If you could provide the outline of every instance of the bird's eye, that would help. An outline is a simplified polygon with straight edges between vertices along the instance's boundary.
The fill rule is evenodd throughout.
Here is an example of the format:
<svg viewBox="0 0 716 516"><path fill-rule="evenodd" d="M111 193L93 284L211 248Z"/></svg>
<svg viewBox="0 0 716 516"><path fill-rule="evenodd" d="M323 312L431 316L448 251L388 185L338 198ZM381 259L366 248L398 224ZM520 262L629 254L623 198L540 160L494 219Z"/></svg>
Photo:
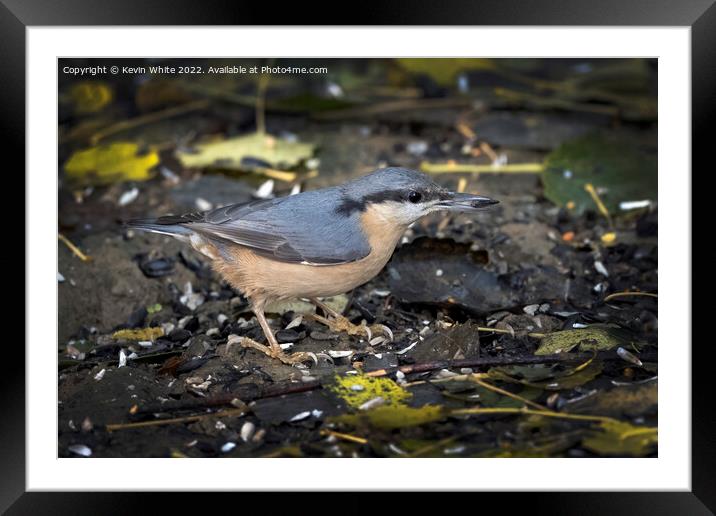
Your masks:
<svg viewBox="0 0 716 516"><path fill-rule="evenodd" d="M419 192L413 191L411 191L408 196L408 200L412 203L417 203L421 200L422 196Z"/></svg>

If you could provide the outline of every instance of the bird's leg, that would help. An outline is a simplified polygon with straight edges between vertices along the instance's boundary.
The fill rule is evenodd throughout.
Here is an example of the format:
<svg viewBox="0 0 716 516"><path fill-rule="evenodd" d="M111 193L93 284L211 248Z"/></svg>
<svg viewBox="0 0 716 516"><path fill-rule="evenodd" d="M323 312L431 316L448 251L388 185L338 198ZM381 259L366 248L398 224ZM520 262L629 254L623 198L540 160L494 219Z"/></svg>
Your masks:
<svg viewBox="0 0 716 516"><path fill-rule="evenodd" d="M251 339L244 337L241 341L241 346L255 349L267 355L272 358L275 358L286 364L294 364L303 362L308 360L312 360L317 364L317 358L314 353L309 353L299 352L288 355L281 348L266 319L263 304L255 304L252 308L268 342L268 346L259 343Z"/></svg>
<svg viewBox="0 0 716 516"><path fill-rule="evenodd" d="M342 331L352 335L358 335L365 336L368 340L372 339L373 333L381 333L387 337L390 341L393 341L393 333L387 326L380 324L376 324L368 326L365 321L358 325L352 323L347 318L320 301L316 298L311 298L310 301L324 312L325 315L330 317L323 317L316 314L312 315L313 319L327 326L334 331Z"/></svg>

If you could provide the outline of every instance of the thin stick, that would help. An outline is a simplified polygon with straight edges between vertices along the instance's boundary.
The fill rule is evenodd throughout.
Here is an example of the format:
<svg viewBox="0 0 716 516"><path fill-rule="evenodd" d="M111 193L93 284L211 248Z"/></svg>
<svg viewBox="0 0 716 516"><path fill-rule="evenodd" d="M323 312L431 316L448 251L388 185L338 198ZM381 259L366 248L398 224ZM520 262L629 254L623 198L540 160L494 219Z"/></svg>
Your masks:
<svg viewBox="0 0 716 516"><path fill-rule="evenodd" d="M472 105L472 101L464 98L436 98L432 99L409 99L393 100L366 106L353 107L349 108L314 114L314 118L320 120L339 120L349 118L363 118L387 113L405 111L414 111L424 109L457 108L470 108Z"/></svg>
<svg viewBox="0 0 716 516"><path fill-rule="evenodd" d="M58 237L60 241L61 241L71 250L73 254L79 258L84 262L91 261L91 257L85 254L75 245L61 233L58 233Z"/></svg>
<svg viewBox="0 0 716 516"><path fill-rule="evenodd" d="M487 389L519 401L540 410L549 410L548 408L540 404L536 403L516 394L500 388L486 382L475 377L476 378L471 378L471 381Z"/></svg>
<svg viewBox="0 0 716 516"><path fill-rule="evenodd" d="M104 428L109 432L126 429L133 429L153 426L157 426L177 423L192 422L211 417L217 417L240 416L246 413L246 409L228 409L226 410L217 412L191 416L163 419L122 424L109 424Z"/></svg>
<svg viewBox="0 0 716 516"><path fill-rule="evenodd" d="M195 410L231 404L234 400L238 399L246 403L255 400L305 392L317 389L321 387L320 381L306 382L287 383L264 386L249 384L240 385L235 391L228 393L195 400L177 401L168 401L162 404L144 406L140 408L138 412L143 414L184 410Z"/></svg>
<svg viewBox="0 0 716 516"><path fill-rule="evenodd" d="M266 94L269 80L268 75L264 74L260 76L257 87L257 93L255 113L256 121L256 129L258 134L266 134L265 112L266 98Z"/></svg>
<svg viewBox="0 0 716 516"><path fill-rule="evenodd" d="M209 105L209 100L203 99L184 104L174 107L118 122L98 131L89 138L92 145L96 145L101 140L111 135L141 126L182 115L195 111L206 109Z"/></svg>
<svg viewBox="0 0 716 516"><path fill-rule="evenodd" d="M458 163L437 163L421 162L420 169L424 172L436 174L445 173L528 173L532 174L537 173L541 173L544 169L543 163L520 163L499 165L489 164L484 164L480 165L476 164Z"/></svg>
<svg viewBox="0 0 716 516"><path fill-rule="evenodd" d="M295 181L298 176L298 174L294 172L290 172L284 171L263 167L256 167L251 169L251 172L255 173L274 179L285 182L291 182Z"/></svg>
<svg viewBox="0 0 716 516"><path fill-rule="evenodd" d="M490 332L504 334L508 334L514 336L514 332L509 330L493 328L489 327L477 327L478 331L486 332ZM536 333L532 332L526 334L529 336L535 338L542 338L546 337L546 334L540 333Z"/></svg>
<svg viewBox="0 0 716 516"><path fill-rule="evenodd" d="M524 408L466 408L464 409L455 409L449 412L449 416L464 415L477 415L500 414L515 414L534 415L557 418L574 420L607 422L616 423L622 423L619 420L604 416L599 416L583 415L567 413L562 413L549 410L539 410Z"/></svg>
<svg viewBox="0 0 716 516"><path fill-rule="evenodd" d="M369 441L367 439L349 434L338 432L332 430L326 429L322 429L320 432L321 435L333 436L340 439L361 444L365 444Z"/></svg>
<svg viewBox="0 0 716 516"><path fill-rule="evenodd" d="M613 351L597 352L596 356L592 353L563 353L548 355L531 355L511 357L493 357L462 359L443 360L407 365L375 370L365 374L370 377L379 377L389 375L399 371L405 374L425 372L441 369L475 367L486 367L508 365L526 365L552 363L571 363L576 362L580 363L593 358L604 360L623 360ZM651 361L656 357L656 353L643 353L638 356L643 361Z"/></svg>
<svg viewBox="0 0 716 516"><path fill-rule="evenodd" d="M407 455L409 457L417 457L433 450L439 448L448 444L456 440L459 436L450 436L439 441L425 446Z"/></svg>
<svg viewBox="0 0 716 516"><path fill-rule="evenodd" d="M267 386L260 386L253 384L242 385L232 392L196 400L180 401L168 401L162 404L141 407L137 412L142 414L186 410L196 410L231 404L234 400L239 399L246 403L254 400L306 392L322 388L320 380L311 382L284 383ZM532 355L512 357L491 357L468 359L435 361L376 370L365 374L370 377L384 377L401 370L404 374L430 371L446 368L481 367L562 363L581 363L594 357L594 353L560 353L560 354L537 356ZM614 351L597 352L596 358L602 360L623 360ZM468 375L461 375L444 379L445 382L460 379L481 378L480 373L472 373ZM644 362L654 361L657 353L639 353L638 358ZM444 381L435 378L432 383ZM419 384L412 382L407 385Z"/></svg>
<svg viewBox="0 0 716 516"><path fill-rule="evenodd" d="M644 292L634 292L627 291L621 292L613 293L605 297L603 301L606 302L616 298L636 296L644 296L649 297L658 298L658 295L654 293Z"/></svg>
<svg viewBox="0 0 716 516"><path fill-rule="evenodd" d="M611 216L608 210L602 201L595 188L591 183L586 183L584 188L589 194L596 205L601 214L606 218L611 229L613 226Z"/></svg>

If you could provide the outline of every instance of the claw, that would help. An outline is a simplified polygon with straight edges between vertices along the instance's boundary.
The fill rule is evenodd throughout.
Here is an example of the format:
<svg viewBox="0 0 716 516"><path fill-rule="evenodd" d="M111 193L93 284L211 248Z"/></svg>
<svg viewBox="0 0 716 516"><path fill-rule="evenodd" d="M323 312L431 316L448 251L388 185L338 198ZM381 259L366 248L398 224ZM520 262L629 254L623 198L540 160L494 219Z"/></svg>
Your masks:
<svg viewBox="0 0 716 516"><path fill-rule="evenodd" d="M282 349L275 350L268 346L259 343L247 337L241 337L239 342L242 347L247 348L251 348L261 352L272 358L278 359L283 363L289 365L294 365L305 361L308 359L312 360L317 366L318 362L318 359L315 353L309 352L297 352L290 355L285 354ZM235 339L231 339L231 344L238 341Z"/></svg>
<svg viewBox="0 0 716 516"><path fill-rule="evenodd" d="M290 355L287 355L283 353L272 355L273 357L278 359L285 364L290 365L295 365L304 362L308 359L313 360L315 365L319 364L318 363L318 359L315 353L311 352L297 352Z"/></svg>

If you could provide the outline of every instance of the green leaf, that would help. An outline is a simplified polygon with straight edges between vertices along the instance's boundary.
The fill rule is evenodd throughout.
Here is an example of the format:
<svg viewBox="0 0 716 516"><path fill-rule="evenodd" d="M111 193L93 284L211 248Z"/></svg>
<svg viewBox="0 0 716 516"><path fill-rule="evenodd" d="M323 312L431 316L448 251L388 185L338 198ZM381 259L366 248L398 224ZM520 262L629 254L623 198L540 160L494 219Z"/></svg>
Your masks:
<svg viewBox="0 0 716 516"><path fill-rule="evenodd" d="M598 135L589 135L565 143L547 157L542 177L545 197L563 208L573 201L575 211L580 214L586 209L596 209L595 204L589 193L585 191L585 184L590 183L598 190L601 200L611 212L618 211L620 202L648 199L656 201L657 189L657 163L656 156L641 151L637 142L614 141Z"/></svg>
<svg viewBox="0 0 716 516"><path fill-rule="evenodd" d="M255 133L241 136L196 145L192 152L177 151L176 155L183 166L190 168L218 167L228 169L242 170L243 166L241 162L243 158L253 158L268 162L273 168L288 169L293 168L313 155L315 148L314 144L294 142L259 133Z"/></svg>
<svg viewBox="0 0 716 516"><path fill-rule="evenodd" d="M527 366L521 366L494 368L489 371L490 377L498 380L522 384L536 389L551 390L561 390L570 389L584 384L596 378L603 371L603 364L599 361L590 361L587 363L576 367L564 369L560 366L556 365L548 368L550 375L545 377L546 371L542 372L541 376L532 375L527 377L536 378L546 378L540 381L530 380L524 377L520 378L512 375L526 374L526 372L514 371L516 367L523 368Z"/></svg>
<svg viewBox="0 0 716 516"><path fill-rule="evenodd" d="M581 351L587 351L596 350L601 351L608 350L620 345L624 345L631 342L628 333L623 330L604 325L594 325L587 328L559 331L551 333L546 336L542 339L538 348L535 352L536 355L547 355L571 351L578 346Z"/></svg>

